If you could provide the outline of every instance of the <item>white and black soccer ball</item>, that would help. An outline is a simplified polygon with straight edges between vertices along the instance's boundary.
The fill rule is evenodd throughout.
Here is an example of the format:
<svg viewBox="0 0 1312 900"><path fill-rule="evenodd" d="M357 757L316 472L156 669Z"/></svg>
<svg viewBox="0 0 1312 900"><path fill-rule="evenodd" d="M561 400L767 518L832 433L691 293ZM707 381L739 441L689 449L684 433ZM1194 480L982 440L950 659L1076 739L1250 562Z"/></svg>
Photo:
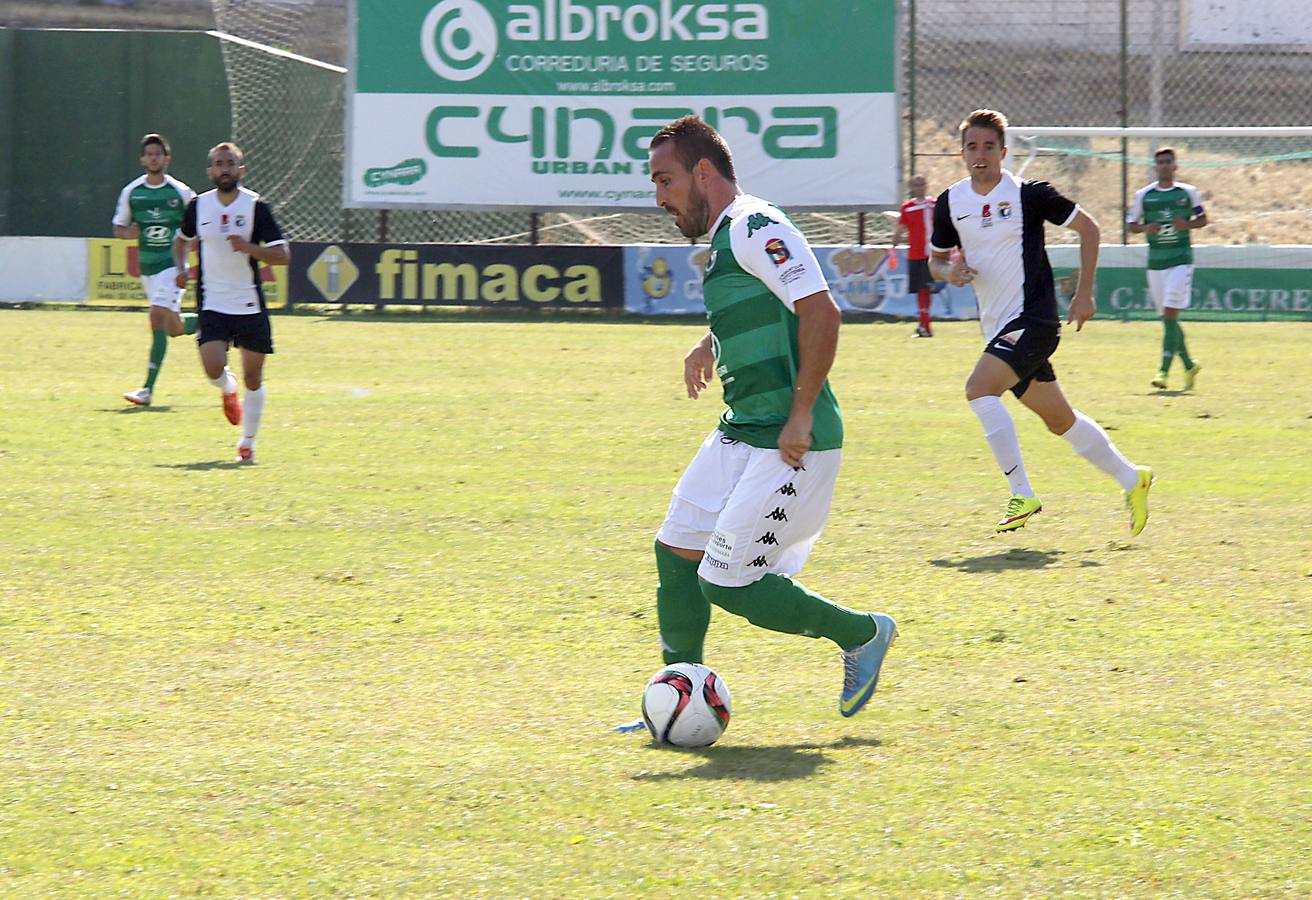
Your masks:
<svg viewBox="0 0 1312 900"><path fill-rule="evenodd" d="M650 679L644 691L642 705L643 720L656 743L685 747L703 747L714 743L725 731L729 723L732 705L730 691L721 678L707 666L693 663L676 663L665 666Z"/></svg>

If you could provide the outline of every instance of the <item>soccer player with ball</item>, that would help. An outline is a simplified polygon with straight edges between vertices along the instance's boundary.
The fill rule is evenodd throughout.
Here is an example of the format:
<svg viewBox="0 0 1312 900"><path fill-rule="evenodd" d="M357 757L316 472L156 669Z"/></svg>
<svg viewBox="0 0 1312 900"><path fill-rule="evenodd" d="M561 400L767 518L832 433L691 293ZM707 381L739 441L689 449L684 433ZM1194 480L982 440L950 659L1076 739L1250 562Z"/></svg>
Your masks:
<svg viewBox="0 0 1312 900"><path fill-rule="evenodd" d="M842 651L845 673L839 705L842 716L855 715L870 698L898 628L890 616L846 609L795 581L827 519L842 454L843 426L839 406L826 379L835 355L841 315L808 242L779 208L740 191L729 147L713 128L694 115L666 124L650 142L649 163L657 204L672 215L685 237L712 236L703 290L711 330L684 357L684 378L688 397L697 399L715 373L720 380L727 409L680 479L655 543L659 629L664 663L701 663L712 604L772 631L831 639Z"/></svg>

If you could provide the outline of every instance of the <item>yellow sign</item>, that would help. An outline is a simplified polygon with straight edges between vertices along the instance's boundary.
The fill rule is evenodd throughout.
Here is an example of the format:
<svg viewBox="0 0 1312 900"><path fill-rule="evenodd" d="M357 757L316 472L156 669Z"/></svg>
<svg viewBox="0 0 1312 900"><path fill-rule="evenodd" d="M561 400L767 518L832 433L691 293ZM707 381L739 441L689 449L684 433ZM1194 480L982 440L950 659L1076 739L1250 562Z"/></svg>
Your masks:
<svg viewBox="0 0 1312 900"><path fill-rule="evenodd" d="M346 293L359 277L359 270L342 248L334 244L327 247L307 269L307 276L323 297L330 302L335 302Z"/></svg>
<svg viewBox="0 0 1312 900"><path fill-rule="evenodd" d="M146 307L147 303L140 276L137 241L106 239L88 239L88 286L86 303L93 305L134 306ZM281 309L287 306L287 267L262 265L260 270L261 286L268 309ZM184 310L195 306L194 281L199 258L194 251L189 255L192 283L182 301Z"/></svg>

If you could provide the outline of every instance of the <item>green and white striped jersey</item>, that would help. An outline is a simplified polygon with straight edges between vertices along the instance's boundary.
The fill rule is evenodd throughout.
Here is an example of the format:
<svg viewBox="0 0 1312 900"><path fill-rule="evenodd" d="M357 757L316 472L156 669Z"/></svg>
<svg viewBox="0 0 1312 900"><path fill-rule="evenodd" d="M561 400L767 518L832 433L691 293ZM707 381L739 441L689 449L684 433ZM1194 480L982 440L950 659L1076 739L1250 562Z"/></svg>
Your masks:
<svg viewBox="0 0 1312 900"><path fill-rule="evenodd" d="M709 258L704 279L704 295L717 366L727 407L718 427L726 435L758 448L778 448L778 435L789 416L798 368L798 318L793 306L796 301L829 288L809 243L780 209L761 199L739 194L712 226ZM812 450L836 449L842 447L843 425L838 404L826 380L813 409Z"/></svg>
<svg viewBox="0 0 1312 900"><path fill-rule="evenodd" d="M163 184L153 186L147 183L147 175L143 174L124 187L120 194L112 223L125 228L135 221L139 230L138 242L141 274L154 275L173 266L172 248L174 236L182 222L187 203L196 195L187 185L165 173Z"/></svg>
<svg viewBox="0 0 1312 900"><path fill-rule="evenodd" d="M1155 182L1144 187L1137 192L1127 214L1127 223L1142 224L1162 223L1160 232L1146 234L1149 249L1148 269L1159 270L1192 263L1193 259L1190 230L1178 231L1173 224L1175 218L1187 220L1201 216L1204 212L1201 193L1192 185L1176 181L1171 188L1164 188Z"/></svg>

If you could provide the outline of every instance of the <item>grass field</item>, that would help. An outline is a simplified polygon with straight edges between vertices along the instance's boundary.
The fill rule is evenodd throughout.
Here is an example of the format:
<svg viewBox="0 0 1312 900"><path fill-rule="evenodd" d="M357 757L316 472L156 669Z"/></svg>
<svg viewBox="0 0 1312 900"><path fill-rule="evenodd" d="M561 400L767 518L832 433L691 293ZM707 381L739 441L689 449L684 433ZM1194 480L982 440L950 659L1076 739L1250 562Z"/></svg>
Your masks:
<svg viewBox="0 0 1312 900"><path fill-rule="evenodd" d="M1312 384L1307 363L1312 323L1188 325L1186 334L1206 367L1195 394L1151 391L1159 326L1101 321L1067 337L1055 361L1072 401L1102 422L1129 457L1157 468L1152 520L1140 539L1128 539L1119 490L1026 413L1017 422L1044 512L1023 532L990 534L1007 493L961 390L980 342L974 323L942 324L934 341L910 341L908 324L845 327L833 381L847 416L848 446L830 525L803 580L842 603L894 613L903 631L870 707L849 721L835 710L841 673L835 648L715 615L706 658L733 688L736 715L720 745L698 752L668 751L606 728L635 715L641 686L658 665L650 544L676 478L719 412L717 401L683 399L679 360L700 330L695 325L278 317L258 466L230 464L234 438L185 338L174 343L150 409L127 408L118 397L142 378L149 339L143 313L0 310L0 477L0 894L9 897L1081 897L1304 897L1312 895Z"/></svg>

